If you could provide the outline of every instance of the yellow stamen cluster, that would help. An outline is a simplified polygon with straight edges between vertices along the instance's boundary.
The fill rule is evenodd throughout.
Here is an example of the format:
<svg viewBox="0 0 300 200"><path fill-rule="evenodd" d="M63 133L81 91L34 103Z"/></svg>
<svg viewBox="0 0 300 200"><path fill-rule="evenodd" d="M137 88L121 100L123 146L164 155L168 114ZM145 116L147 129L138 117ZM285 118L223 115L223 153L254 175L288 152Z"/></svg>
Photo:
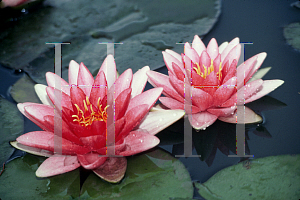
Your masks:
<svg viewBox="0 0 300 200"><path fill-rule="evenodd" d="M213 59L211 59L211 65L208 67L206 67L203 63L204 72L202 72L200 67L198 63L196 63L197 67L193 67L197 73L199 75L203 78L205 79L212 71L214 71ZM221 69L222 71L222 62L220 62L219 69L219 71L217 73L218 79L221 80L222 76Z"/></svg>
<svg viewBox="0 0 300 200"><path fill-rule="evenodd" d="M107 113L106 111L108 106L105 107L103 111L102 109L102 105L100 105L100 98L98 98L97 107L98 108L96 112L93 109L92 105L89 101L88 97L86 97L86 100L83 100L84 107L84 111L81 110L77 104L74 104L77 109L77 115L72 115L73 118L76 118L72 121L77 121L81 126L85 126L86 127L92 124L94 120L95 121L105 121L106 123L107 117Z"/></svg>

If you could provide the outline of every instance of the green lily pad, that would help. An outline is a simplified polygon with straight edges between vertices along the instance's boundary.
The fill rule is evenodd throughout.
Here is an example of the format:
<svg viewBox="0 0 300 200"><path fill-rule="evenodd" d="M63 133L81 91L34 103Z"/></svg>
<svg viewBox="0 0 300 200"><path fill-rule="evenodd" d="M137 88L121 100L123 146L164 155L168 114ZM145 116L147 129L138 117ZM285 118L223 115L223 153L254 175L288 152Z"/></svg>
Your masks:
<svg viewBox="0 0 300 200"><path fill-rule="evenodd" d="M19 103L30 102L37 103L41 103L36 93L35 92L34 87L35 83L33 82L31 78L29 78L25 73L24 76L17 81L12 87L10 91L10 93L12 97L15 101Z"/></svg>
<svg viewBox="0 0 300 200"><path fill-rule="evenodd" d="M25 156L14 160L8 163L3 173L0 177L0 195L2 199L33 199L31 200L46 199L52 200L55 199L73 199L79 196L80 186L80 182L79 169L63 174L48 178L41 179L36 177L35 172L40 165L45 159L45 158L27 154Z"/></svg>
<svg viewBox="0 0 300 200"><path fill-rule="evenodd" d="M284 28L283 33L286 40L289 45L290 45L297 50L300 51L300 24L299 22L295 22L290 24L285 27Z"/></svg>
<svg viewBox="0 0 300 200"><path fill-rule="evenodd" d="M300 172L299 168L300 164L300 155L282 155L278 156L273 156L245 161L236 165L223 169L217 173L206 182L202 184L198 183L194 183L201 196L208 200L224 199L225 200L240 199L238 200L248 199L258 199L262 200L277 199L296 199L300 198L300 192L299 188L300 182Z"/></svg>
<svg viewBox="0 0 300 200"><path fill-rule="evenodd" d="M82 197L89 199L136 199L136 198L145 200L152 199L161 199L159 200L177 198L193 198L193 188L190 176L187 170L181 162L167 153L159 149L144 154L131 157L129 156L127 170L124 179L118 184L111 184L102 180L94 174L91 174L84 183L81 190Z"/></svg>
<svg viewBox="0 0 300 200"><path fill-rule="evenodd" d="M0 98L0 165L2 165L9 157L12 153L13 153L14 149L8 142L14 140L23 133L24 127L24 120L22 115L19 110L18 110L16 105L1 97Z"/></svg>
<svg viewBox="0 0 300 200"><path fill-rule="evenodd" d="M118 70L121 73L130 67L134 71L147 65L153 70L164 65L163 57L161 51L167 48L179 53L183 51L183 44L175 44L182 42L191 42L195 34L202 36L208 33L216 22L221 12L221 0L184 1L178 0L161 0L149 1L127 0L121 1L113 0L109 1L103 0L79 0L70 2L69 0L45 0L38 10L30 12L11 25L7 22L3 27L7 27L0 33L0 49L4 49L0 53L1 63L15 69L24 69L35 82L45 84L45 72L54 70L54 45L46 45L45 42L72 42L68 45L62 45L62 56L63 78L66 79L66 71L71 58L80 63L84 62L91 72L98 70L107 54L107 46L98 44L115 42L120 44L115 44L115 58Z"/></svg>

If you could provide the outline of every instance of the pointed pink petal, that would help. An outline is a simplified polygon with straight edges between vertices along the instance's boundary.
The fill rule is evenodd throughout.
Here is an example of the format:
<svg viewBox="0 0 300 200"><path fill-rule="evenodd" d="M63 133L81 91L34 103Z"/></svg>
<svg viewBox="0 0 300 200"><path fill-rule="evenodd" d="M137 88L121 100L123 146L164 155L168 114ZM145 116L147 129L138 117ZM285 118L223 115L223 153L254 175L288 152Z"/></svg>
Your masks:
<svg viewBox="0 0 300 200"><path fill-rule="evenodd" d="M162 52L164 60L164 61L169 71L174 72L172 67L172 63L174 63L178 65L179 66L183 65L182 64L180 61L180 60L177 59L172 55L164 51Z"/></svg>
<svg viewBox="0 0 300 200"><path fill-rule="evenodd" d="M157 72L152 71L148 71L147 74L149 79L148 80L151 85L155 87L161 87L163 88L163 92L162 93L166 96L171 97L179 101L183 102L183 99L173 87L170 82L168 76Z"/></svg>
<svg viewBox="0 0 300 200"><path fill-rule="evenodd" d="M137 95L142 93L144 89L147 82L148 77L146 73L148 72L146 71L150 71L150 70L149 66L146 66L141 69L138 70L133 76L131 86L132 90L131 94L131 98L135 97Z"/></svg>
<svg viewBox="0 0 300 200"><path fill-rule="evenodd" d="M133 74L132 76L132 71L130 68L128 69L122 73L119 77L115 82L114 93L114 98L116 99L121 92L131 87L132 78Z"/></svg>
<svg viewBox="0 0 300 200"><path fill-rule="evenodd" d="M77 85L77 81L79 68L79 64L76 61L72 60L71 60L69 64L68 76L69 80L69 84L71 85L74 84L72 85Z"/></svg>
<svg viewBox="0 0 300 200"><path fill-rule="evenodd" d="M265 67L267 68L258 69L256 73L252 76L248 82L248 83L256 80L261 79L268 73L271 68L272 67Z"/></svg>
<svg viewBox="0 0 300 200"><path fill-rule="evenodd" d="M217 76L215 72L214 71L210 73L203 81L201 86L200 87L202 90L211 95L214 95L215 91L218 89L219 85L219 81Z"/></svg>
<svg viewBox="0 0 300 200"><path fill-rule="evenodd" d="M204 72L203 64L207 69L211 64L211 59L209 55L206 51L203 51L200 58L200 62L199 65L202 72Z"/></svg>
<svg viewBox="0 0 300 200"><path fill-rule="evenodd" d="M199 130L203 129L203 130L212 124L217 120L217 116L214 115L208 112L201 112L199 113L188 115L189 120L191 124L194 129Z"/></svg>
<svg viewBox="0 0 300 200"><path fill-rule="evenodd" d="M237 107L235 106L230 106L232 107L220 108L211 108L207 109L207 113L208 112L216 116L220 117L224 117L229 116L233 114Z"/></svg>
<svg viewBox="0 0 300 200"><path fill-rule="evenodd" d="M255 55L257 56L257 61L255 65L249 73L246 78L245 82L248 82L251 77L255 74L255 72L259 69L267 55L265 52Z"/></svg>
<svg viewBox="0 0 300 200"><path fill-rule="evenodd" d="M175 76L172 72L168 71L169 76L169 80L174 89L182 96L183 99L185 95L185 93L184 82L178 79Z"/></svg>
<svg viewBox="0 0 300 200"><path fill-rule="evenodd" d="M159 99L162 104L168 108L173 109L177 109L184 110L184 103L178 101L168 97L160 97ZM201 109L193 105L192 104L192 109L191 107L192 113L197 113L201 111ZM188 112L187 110L186 112Z"/></svg>
<svg viewBox="0 0 300 200"><path fill-rule="evenodd" d="M261 88L256 94L255 92L252 96L245 100L245 103L248 103L258 99L268 94L284 83L284 81L280 80L264 80Z"/></svg>
<svg viewBox="0 0 300 200"><path fill-rule="evenodd" d="M83 111L85 110L84 103L83 101L86 100L86 95L83 91L82 89L77 86L72 86L70 90L70 95L73 108L73 111L76 112L77 112L77 107L76 109L75 104L78 105L79 108Z"/></svg>
<svg viewBox="0 0 300 200"><path fill-rule="evenodd" d="M201 55L204 50L205 52L206 48L204 44L201 39L200 39L198 35L196 35L195 34L194 39L192 43L192 48L194 48L198 54L199 55Z"/></svg>
<svg viewBox="0 0 300 200"><path fill-rule="evenodd" d="M56 103L58 108L63 107L65 107L71 110L73 109L71 100L70 96L65 93L58 90L52 87L48 86L46 89L46 91L49 97L53 104L55 104ZM58 101L58 98L55 96L57 95L61 95L61 101ZM55 99L56 97L57 99Z"/></svg>
<svg viewBox="0 0 300 200"><path fill-rule="evenodd" d="M154 135L158 133L177 121L185 115L185 112L182 110L167 110L159 109L161 110L150 112L148 113L145 118L139 126L138 128L142 130L146 130L148 134Z"/></svg>
<svg viewBox="0 0 300 200"><path fill-rule="evenodd" d="M105 75L107 81L108 89L113 85L117 77L116 68L116 66L114 58L112 55L108 55L105 59L98 73L101 71L103 71Z"/></svg>
<svg viewBox="0 0 300 200"><path fill-rule="evenodd" d="M70 95L70 87L68 83L63 79L57 75L51 72L47 72L46 74L46 78L48 86L51 86L66 93L66 94ZM60 82L60 87L62 88L58 88L54 85L56 85L56 81Z"/></svg>
<svg viewBox="0 0 300 200"><path fill-rule="evenodd" d="M120 155L127 156L134 155L139 153L150 149L158 145L160 141L159 140L156 136L151 135L151 134L139 131L132 131L124 138L125 144L126 142L126 147L125 151L119 153Z"/></svg>
<svg viewBox="0 0 300 200"><path fill-rule="evenodd" d="M18 141L14 141L10 142L11 145L17 149L24 151L31 154L40 156L49 157L53 155L53 152L42 149L32 147L28 146L22 144L17 142Z"/></svg>
<svg viewBox="0 0 300 200"><path fill-rule="evenodd" d="M212 38L207 46L207 52L212 60L213 59L214 59L218 56L219 52L218 46L217 42L215 38Z"/></svg>
<svg viewBox="0 0 300 200"><path fill-rule="evenodd" d="M193 105L194 105L201 109L202 112L212 105L213 101L213 97L209 94L202 90L198 88L193 87L192 90L192 99Z"/></svg>
<svg viewBox="0 0 300 200"><path fill-rule="evenodd" d="M236 77L237 75L237 70L236 65L237 67L237 61L235 60L234 59L229 67L229 62L226 63L224 67L224 69L222 69L222 84L226 83L227 81L233 77Z"/></svg>
<svg viewBox="0 0 300 200"><path fill-rule="evenodd" d="M107 159L107 157L103 157L101 156L97 153L91 153L93 152L83 155L77 155L77 157L81 165L82 166L86 169L95 169L101 166Z"/></svg>
<svg viewBox="0 0 300 200"><path fill-rule="evenodd" d="M181 55L172 50L166 49L165 52L171 55L177 59L177 60L181 62ZM182 69L184 68L182 62L181 65L178 66Z"/></svg>
<svg viewBox="0 0 300 200"><path fill-rule="evenodd" d="M245 107L244 114L245 112L244 119L244 124L257 123L258 123L262 122L262 118L253 111L247 107L245 105L244 109ZM227 117L219 117L218 119L224 122L231 123L237 123L237 114L236 116L237 109L234 114Z"/></svg>
<svg viewBox="0 0 300 200"><path fill-rule="evenodd" d="M115 119L117 120L124 116L125 113L128 107L129 102L130 102L132 88L128 88L119 94L115 101Z"/></svg>
<svg viewBox="0 0 300 200"><path fill-rule="evenodd" d="M78 161L76 156L59 156L53 155L55 156L50 157L43 162L39 167L36 172L36 176L39 177L47 177L65 173L71 171L72 171L79 167L80 165Z"/></svg>
<svg viewBox="0 0 300 200"><path fill-rule="evenodd" d="M143 105L139 105L131 109L126 113L125 118L125 124L122 130L116 139L117 141L123 138L135 127L140 124L141 121L147 113L149 109L147 104L141 104Z"/></svg>
<svg viewBox="0 0 300 200"><path fill-rule="evenodd" d="M104 72L102 71L100 71L96 77L91 90L90 97L89 99L91 103L95 106L97 106L98 99L102 100L106 95L107 93L107 84Z"/></svg>
<svg viewBox="0 0 300 200"><path fill-rule="evenodd" d="M174 63L172 63L172 65L174 72L176 76L179 80L184 81L185 75L183 70L182 69L181 70L179 66Z"/></svg>
<svg viewBox="0 0 300 200"><path fill-rule="evenodd" d="M229 42L223 42L219 47L219 53L221 54L226 47L227 47L228 43Z"/></svg>
<svg viewBox="0 0 300 200"><path fill-rule="evenodd" d="M47 86L42 84L36 84L34 87L36 93L43 104L53 106L53 105L50 99L47 94L46 89Z"/></svg>
<svg viewBox="0 0 300 200"><path fill-rule="evenodd" d="M246 84L246 80L249 74L256 64L257 60L257 56L254 56L250 58L243 63L238 66L237 69L237 88L238 90L243 86Z"/></svg>
<svg viewBox="0 0 300 200"><path fill-rule="evenodd" d="M199 56L196 51L192 48L190 47L189 43L186 42L184 46L184 51L185 55L189 57L193 62L195 62L199 63Z"/></svg>
<svg viewBox="0 0 300 200"><path fill-rule="evenodd" d="M105 135L106 133L106 122L104 121L93 121L92 126L91 124L91 129L87 132L89 132L89 135Z"/></svg>
<svg viewBox="0 0 300 200"><path fill-rule="evenodd" d="M147 104L148 106L148 108L146 109L150 110L150 109L155 103L160 96L163 90L164 89L157 87L159 88L154 88L140 94L136 96L132 99L130 100L126 113L127 113L133 108L140 105Z"/></svg>
<svg viewBox="0 0 300 200"><path fill-rule="evenodd" d="M125 174L127 166L127 161L125 157L109 157L104 164L97 168L92 171L98 176L106 181L113 183L117 183L117 182L121 181Z"/></svg>
<svg viewBox="0 0 300 200"><path fill-rule="evenodd" d="M79 70L78 74L77 85L82 89L86 96L90 97L90 91L91 93L92 86L94 82L94 79L92 75L85 65L82 62L79 66Z"/></svg>
<svg viewBox="0 0 300 200"><path fill-rule="evenodd" d="M214 106L218 106L220 105L231 97L236 90L236 77L233 77L224 84L219 87L216 91L213 96L214 103L213 104Z"/></svg>
<svg viewBox="0 0 300 200"><path fill-rule="evenodd" d="M101 148L106 146L106 136L104 135L92 135L94 136L82 137L80 139L84 145L86 147L93 151L94 151Z"/></svg>
<svg viewBox="0 0 300 200"><path fill-rule="evenodd" d="M226 58L228 54L231 50L232 49L237 45L240 43L239 40L238 36L237 38L234 38L226 47L222 52L221 55L222 62L223 62L225 58Z"/></svg>
<svg viewBox="0 0 300 200"><path fill-rule="evenodd" d="M222 62L226 63L228 60L229 64L231 64L233 60L234 60L238 61L240 57L241 51L241 46L242 45L238 44L232 49L231 50L226 57Z"/></svg>
<svg viewBox="0 0 300 200"><path fill-rule="evenodd" d="M248 83L244 86L238 90L237 95L237 105L242 105L246 102L244 101L249 98L259 90L263 83L263 80L259 79L250 83Z"/></svg>
<svg viewBox="0 0 300 200"><path fill-rule="evenodd" d="M51 106L46 105L42 104L38 104L32 105L33 104L24 107L26 115L26 116L29 115L30 117L29 119L31 120L44 130L48 130L44 124L44 116L49 115L54 116L54 108ZM33 119L35 120L32 120Z"/></svg>

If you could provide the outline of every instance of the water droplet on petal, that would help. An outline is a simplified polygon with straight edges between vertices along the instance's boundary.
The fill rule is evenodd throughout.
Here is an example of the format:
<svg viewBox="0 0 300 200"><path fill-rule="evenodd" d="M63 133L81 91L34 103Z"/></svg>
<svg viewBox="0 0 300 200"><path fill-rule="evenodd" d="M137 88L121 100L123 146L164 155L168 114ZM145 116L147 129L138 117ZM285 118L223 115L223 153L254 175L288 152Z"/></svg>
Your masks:
<svg viewBox="0 0 300 200"><path fill-rule="evenodd" d="M205 127L201 130L206 130L206 127Z"/></svg>
<svg viewBox="0 0 300 200"><path fill-rule="evenodd" d="M176 116L178 114L174 113L173 116Z"/></svg>
<svg viewBox="0 0 300 200"><path fill-rule="evenodd" d="M159 120L161 123L162 119L162 118L160 118Z"/></svg>

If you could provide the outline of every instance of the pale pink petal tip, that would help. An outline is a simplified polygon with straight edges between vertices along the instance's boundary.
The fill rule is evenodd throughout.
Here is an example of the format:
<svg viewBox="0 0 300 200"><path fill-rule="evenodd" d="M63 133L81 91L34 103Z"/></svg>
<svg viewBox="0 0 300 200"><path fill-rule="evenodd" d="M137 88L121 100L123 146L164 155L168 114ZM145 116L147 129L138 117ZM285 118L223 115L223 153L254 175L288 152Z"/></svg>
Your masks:
<svg viewBox="0 0 300 200"><path fill-rule="evenodd" d="M43 162L39 167L36 172L36 176L39 177L48 177L53 176L75 170L77 168L81 165L80 164L78 161L76 156L61 156L55 155L51 157L50 157Z"/></svg>
<svg viewBox="0 0 300 200"><path fill-rule="evenodd" d="M237 117L237 110L233 115L226 117L219 117L218 119L224 122L231 123L245 124L260 123L262 122L262 117L258 115L253 111L247 107L244 107L243 111L242 109L242 113L244 113L244 117L241 117L239 120Z"/></svg>
<svg viewBox="0 0 300 200"><path fill-rule="evenodd" d="M39 98L43 104L53 106L53 104L47 94L46 89L47 86L42 84L36 84L34 87L36 93Z"/></svg>
<svg viewBox="0 0 300 200"><path fill-rule="evenodd" d="M206 112L201 112L199 113L188 115L188 118L193 128L197 130L204 130L209 126L214 123L217 119L217 116L214 115L210 113Z"/></svg>

